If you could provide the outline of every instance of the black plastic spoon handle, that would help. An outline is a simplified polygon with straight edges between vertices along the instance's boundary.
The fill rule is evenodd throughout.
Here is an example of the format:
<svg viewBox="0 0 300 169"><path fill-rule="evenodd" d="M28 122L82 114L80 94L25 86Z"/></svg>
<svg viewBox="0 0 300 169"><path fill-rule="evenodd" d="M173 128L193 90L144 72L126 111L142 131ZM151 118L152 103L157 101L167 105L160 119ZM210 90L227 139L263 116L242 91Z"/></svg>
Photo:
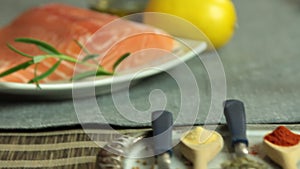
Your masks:
<svg viewBox="0 0 300 169"><path fill-rule="evenodd" d="M156 111L152 113L152 127L153 131L154 151L157 156L158 155L163 153L168 152L171 154L172 144L172 134L173 122L173 118L172 113L171 113L167 111Z"/></svg>
<svg viewBox="0 0 300 169"><path fill-rule="evenodd" d="M232 140L232 144L233 146L237 144L238 143L243 143L247 145L248 147L248 140L246 134L246 119L245 110L243 102L242 102L238 100L228 100L224 102L224 113L227 123L231 136Z"/></svg>

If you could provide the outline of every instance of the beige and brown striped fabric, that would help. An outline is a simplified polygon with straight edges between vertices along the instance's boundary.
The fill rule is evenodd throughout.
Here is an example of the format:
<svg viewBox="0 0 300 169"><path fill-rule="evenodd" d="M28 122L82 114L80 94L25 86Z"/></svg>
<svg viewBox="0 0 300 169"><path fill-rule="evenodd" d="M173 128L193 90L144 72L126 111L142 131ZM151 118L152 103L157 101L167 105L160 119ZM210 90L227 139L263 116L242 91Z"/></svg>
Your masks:
<svg viewBox="0 0 300 169"><path fill-rule="evenodd" d="M73 169L91 169L95 168L96 156L100 148L106 144L109 141L118 136L118 134L112 134L112 130L103 130L95 129L89 130L76 129L72 130L68 130L40 132L22 132L18 133L0 132L0 168L38 168ZM117 130L121 133L127 133L136 132L136 130Z"/></svg>

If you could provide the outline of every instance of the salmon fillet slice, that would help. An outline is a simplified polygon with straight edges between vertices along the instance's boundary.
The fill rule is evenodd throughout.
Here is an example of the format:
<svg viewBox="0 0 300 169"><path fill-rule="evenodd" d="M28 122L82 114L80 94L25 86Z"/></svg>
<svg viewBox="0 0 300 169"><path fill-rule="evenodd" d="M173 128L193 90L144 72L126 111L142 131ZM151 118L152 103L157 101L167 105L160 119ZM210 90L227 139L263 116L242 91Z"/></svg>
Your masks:
<svg viewBox="0 0 300 169"><path fill-rule="evenodd" d="M63 4L48 4L43 6L35 7L26 11L14 20L8 25L4 27L0 30L0 73L10 68L29 60L30 59L13 52L5 45L9 43L19 50L32 55L45 54L33 45L15 42L14 39L22 37L33 38L47 42L53 46L62 53L80 59L84 56L82 50L74 40L76 40L85 45L87 49L93 53L99 54L98 63L106 69L111 71L115 61L121 56L127 52L134 53L140 53L127 58L123 65L120 65L119 71L144 64L161 56L155 54L147 55L140 51L147 49L158 49L167 51L171 51L174 47L174 39L162 31L147 25L126 20L107 14L96 12L86 9L70 6ZM34 68L39 75L52 67L58 59L50 58L43 61L36 67L33 65L27 69L16 72L0 79L0 81L26 83L34 77ZM41 82L48 83L55 81L67 80L71 78L74 72L79 72L84 71L85 67L75 67L75 64L63 61L56 71Z"/></svg>

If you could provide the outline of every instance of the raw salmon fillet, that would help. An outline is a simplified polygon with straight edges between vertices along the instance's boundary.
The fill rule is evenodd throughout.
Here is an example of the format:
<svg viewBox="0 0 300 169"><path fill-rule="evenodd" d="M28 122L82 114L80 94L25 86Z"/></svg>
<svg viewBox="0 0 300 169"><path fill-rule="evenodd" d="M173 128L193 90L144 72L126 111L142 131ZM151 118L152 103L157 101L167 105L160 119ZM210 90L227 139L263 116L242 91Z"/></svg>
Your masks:
<svg viewBox="0 0 300 169"><path fill-rule="evenodd" d="M140 52L147 49L159 49L163 51L171 51L174 47L174 40L164 32L160 30L147 25L126 20L107 14L92 11L62 4L50 4L33 8L25 12L0 30L0 73L12 67L27 61L30 59L13 52L5 45L9 43L19 50L32 55L45 54L33 45L15 42L14 39L22 37L33 38L44 41L52 45L60 52L76 58L81 59L84 55L80 47L73 41L76 40L85 45L91 53L96 53L100 55L98 63L108 70L112 70L112 66L117 59L125 53L140 53L134 57L129 57L120 66L120 70L144 64L161 56L154 54L149 54ZM71 78L75 70L75 64L63 61L56 71L41 82L46 83L54 81L67 80ZM35 65L28 68L9 75L0 79L0 81L26 83L34 77L34 73ZM51 68L57 60L52 58L40 63L37 69L37 73L40 74ZM79 72L84 70L77 69Z"/></svg>

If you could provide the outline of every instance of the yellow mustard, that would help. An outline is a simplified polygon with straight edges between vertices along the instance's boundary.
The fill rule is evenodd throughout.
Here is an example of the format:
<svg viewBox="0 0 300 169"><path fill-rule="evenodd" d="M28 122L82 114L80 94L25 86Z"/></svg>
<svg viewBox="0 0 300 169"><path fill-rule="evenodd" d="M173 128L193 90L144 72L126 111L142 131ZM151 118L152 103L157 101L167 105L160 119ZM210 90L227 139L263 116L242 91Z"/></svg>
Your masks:
<svg viewBox="0 0 300 169"><path fill-rule="evenodd" d="M202 144L207 144L216 141L218 137L216 133L213 131L204 129L203 127L198 127L200 126L196 127L187 133L182 139L183 142L187 144L193 144L197 145Z"/></svg>

